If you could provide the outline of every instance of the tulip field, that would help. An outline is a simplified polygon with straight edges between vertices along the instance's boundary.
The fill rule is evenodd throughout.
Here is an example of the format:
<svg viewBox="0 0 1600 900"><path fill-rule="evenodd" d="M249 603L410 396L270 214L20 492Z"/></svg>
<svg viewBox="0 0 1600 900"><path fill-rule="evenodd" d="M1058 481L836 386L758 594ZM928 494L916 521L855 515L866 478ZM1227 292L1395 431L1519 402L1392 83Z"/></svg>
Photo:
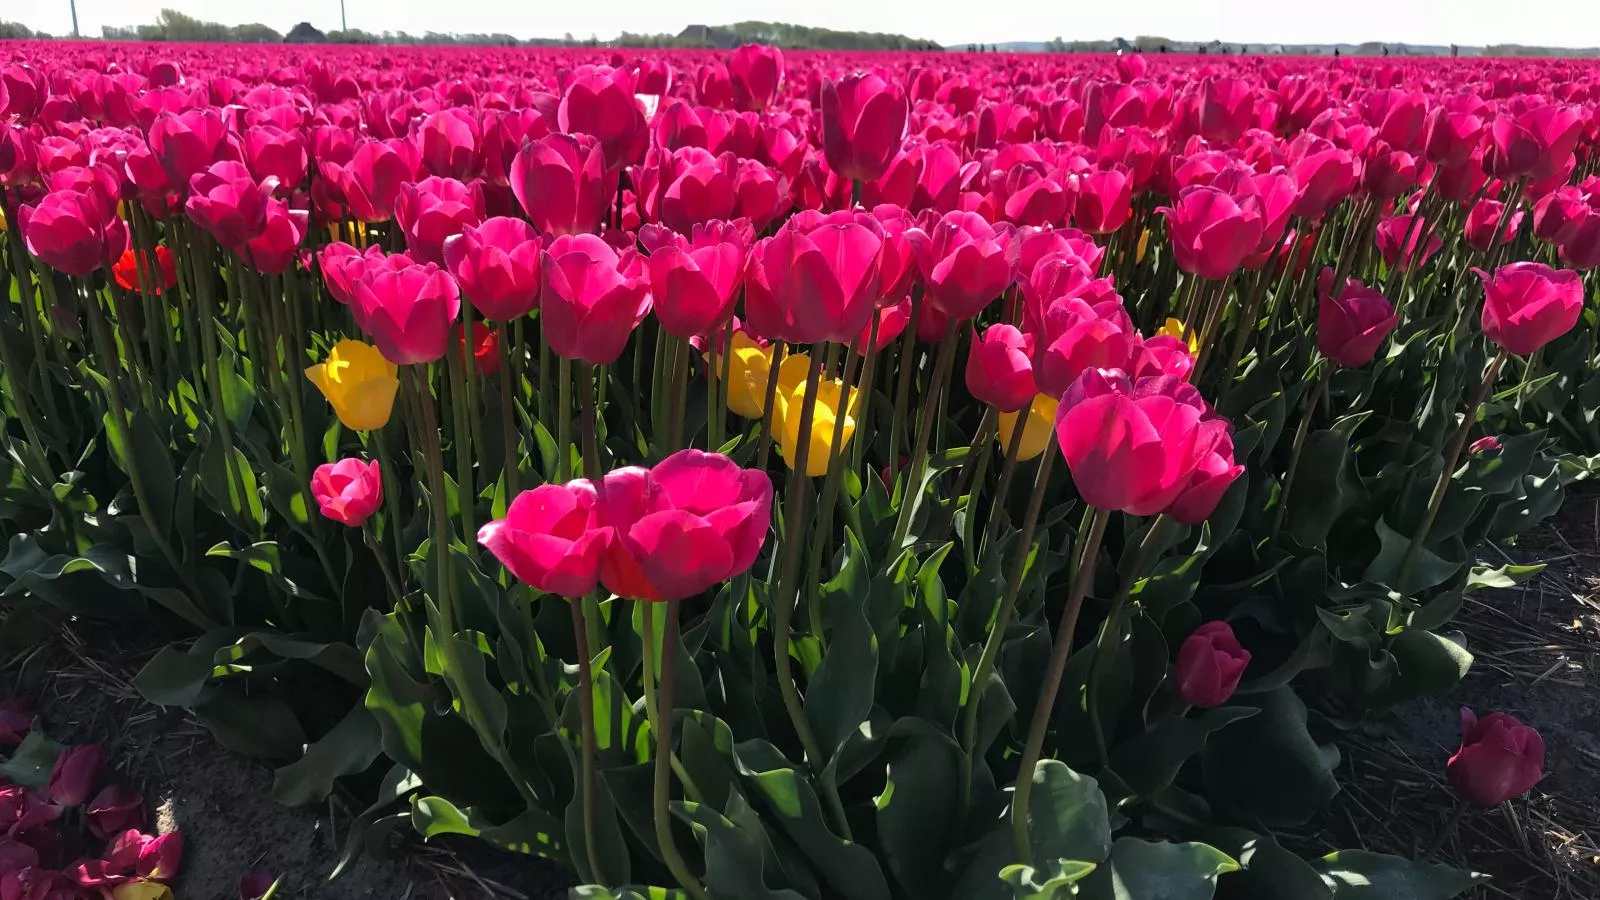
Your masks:
<svg viewBox="0 0 1600 900"><path fill-rule="evenodd" d="M1599 463L1600 67L1576 61L784 52L755 44L729 52L562 48L263 47L0 42L0 520L3 605L178 634L137 676L144 699L194 716L226 747L270 762L278 802L317 805L337 788L369 806L341 831L346 863L392 834L471 840L567 866L582 900L968 900L1459 897L1486 876L1361 848L1311 853L1296 839L1341 790L1343 741L1408 701L1449 695L1474 659L1453 621L1479 590L1512 586L1539 570L1485 551L1543 522ZM160 854L127 796L113 820L140 838L16 852L17 828L0 847L0 897L153 899L166 887L136 860ZM1468 709L1438 802L1470 818L1528 793L1544 773L1545 740L1508 710ZM88 765L30 735L14 753L39 767L2 766L28 804L50 806L56 768Z"/></svg>

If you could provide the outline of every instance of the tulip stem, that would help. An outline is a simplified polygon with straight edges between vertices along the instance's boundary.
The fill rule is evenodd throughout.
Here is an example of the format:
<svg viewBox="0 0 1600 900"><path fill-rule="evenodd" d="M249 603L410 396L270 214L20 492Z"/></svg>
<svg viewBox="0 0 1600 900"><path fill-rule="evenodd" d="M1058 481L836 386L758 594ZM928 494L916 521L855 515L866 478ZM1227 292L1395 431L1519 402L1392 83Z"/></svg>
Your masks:
<svg viewBox="0 0 1600 900"><path fill-rule="evenodd" d="M778 387L780 368L786 354L786 345L781 342L774 342L766 381L759 441L755 469L765 470L772 441L772 431L775 419L775 403Z"/></svg>
<svg viewBox="0 0 1600 900"><path fill-rule="evenodd" d="M594 385L596 370L594 365L586 361L578 361L578 387L580 403L580 427L585 477L598 484L604 474L598 446L597 425L599 417Z"/></svg>
<svg viewBox="0 0 1600 900"><path fill-rule="evenodd" d="M913 448L906 494L902 497L893 537L889 546L891 555L897 555L902 548L910 528L914 512L922 493L922 484L927 468L927 452L935 419L939 418L946 378L955 354L957 321L952 317L947 325L930 378L927 393L923 399L916 440ZM1020 429L1026 422L1019 422Z"/></svg>
<svg viewBox="0 0 1600 900"><path fill-rule="evenodd" d="M1269 545L1275 542L1283 524L1305 442L1308 436L1310 424L1329 385L1334 368L1332 360L1324 359L1324 367L1304 407L1291 447L1291 453L1267 542Z"/></svg>
<svg viewBox="0 0 1600 900"><path fill-rule="evenodd" d="M474 509L476 494L471 433L468 425L470 389L467 385L465 370L472 366L466 347L455 346L453 341L447 352L449 396L454 432L454 449L458 494L457 499L464 540L470 540L476 533ZM441 397L445 393L441 387Z"/></svg>
<svg viewBox="0 0 1600 900"><path fill-rule="evenodd" d="M558 357L557 364L558 408L556 412L558 458L555 473L554 482L563 483L572 478L571 458L572 442L571 430L572 388L571 361L565 357Z"/></svg>
<svg viewBox="0 0 1600 900"><path fill-rule="evenodd" d="M980 559L987 549L998 537L998 533L1005 516L1005 506L1017 465L1027 421L1038 396L1027 403L1018 413L1002 466L983 541L977 550Z"/></svg>
<svg viewBox="0 0 1600 900"><path fill-rule="evenodd" d="M834 429L828 448L830 455L811 550L811 556L806 584L811 630L825 644L820 604L819 578L828 538L833 530L833 519L842 477L846 420L849 416L852 384L856 365L861 358L858 353L860 341L859 335L851 344L844 365L839 395L835 409Z"/></svg>
<svg viewBox="0 0 1600 900"><path fill-rule="evenodd" d="M1120 641L1122 634L1122 619L1134 588L1140 579L1140 573L1170 519L1166 514L1158 514L1147 528L1131 560L1096 641L1087 682L1086 707L1100 762L1103 767L1109 765L1108 745L1099 713L1100 689L1107 656L1114 641Z"/></svg>
<svg viewBox="0 0 1600 900"><path fill-rule="evenodd" d="M891 474L897 474L901 467L899 453L906 412L909 402L912 378L914 373L915 341L916 330L920 313L920 303L915 303L913 307L911 316L905 327L896 359L898 381L895 394L891 426L888 458L886 462ZM894 485L886 485L893 496Z"/></svg>
<svg viewBox="0 0 1600 900"><path fill-rule="evenodd" d="M1005 588L977 664L973 669L967 692L967 702L963 712L959 799L964 811L969 806L976 747L979 708L1012 618L1032 547L1037 524L1044 503L1045 489L1057 454L1052 440L1047 446L1036 475L1034 490L1023 522L1020 541L1013 556ZM1016 432L1021 430L1020 422Z"/></svg>
<svg viewBox="0 0 1600 900"><path fill-rule="evenodd" d="M711 449L719 450L726 437L728 402L733 357L732 343L735 332L733 318L730 316L723 333L722 352L720 359L719 381L722 389L714 392L715 430Z"/></svg>
<svg viewBox="0 0 1600 900"><path fill-rule="evenodd" d="M578 703L580 715L580 784L584 842L589 871L587 876L598 884L606 884L597 844L596 811L594 795L596 747L590 641L584 613L580 606L580 598L572 598L568 604L571 615L578 672Z"/></svg>
<svg viewBox="0 0 1600 900"><path fill-rule="evenodd" d="M1431 528L1441 508L1461 455L1469 437L1479 408L1485 400L1509 354L1502 349L1488 366L1476 393L1465 411L1461 422L1453 439L1434 487L1427 510L1411 540L1402 561L1394 588L1403 596L1407 594L1409 580Z"/></svg>
<svg viewBox="0 0 1600 900"><path fill-rule="evenodd" d="M402 502L398 487L398 480L394 462L395 458L390 451L386 436L386 426L371 430L379 461L380 470L387 502L389 508L387 514L391 524L394 546L393 550L399 571L405 571L405 554L402 535Z"/></svg>
<svg viewBox="0 0 1600 900"><path fill-rule="evenodd" d="M861 415L857 423L857 433L852 454L852 470L861 475L866 451L873 433L871 414L872 403L876 392L873 387L875 376L882 311L875 308L870 322L865 361L860 382L863 393ZM863 488L865 484L865 478L863 474Z"/></svg>
<svg viewBox="0 0 1600 900"><path fill-rule="evenodd" d="M504 474L508 501L515 498L520 492L520 461L519 456L520 440L519 421L515 407L521 387L520 367L513 358L510 329L502 323L497 325L499 349L501 360L501 387L499 408L504 458Z"/></svg>
<svg viewBox="0 0 1600 900"><path fill-rule="evenodd" d="M651 603L644 603L644 636L643 645L645 678L655 684L646 686L647 694L654 693L655 701L647 704L647 714L655 741L653 793L653 816L657 843L663 859L674 878L685 891L698 900L709 900L709 895L690 871L672 836L670 812L675 679L675 649L678 642L678 603L666 600L661 640L659 680L655 676L655 618Z"/></svg>
<svg viewBox="0 0 1600 900"><path fill-rule="evenodd" d="M934 529L933 534L939 534L952 525L962 496L978 465L980 459L987 465L987 449L996 427L998 411L992 406L986 406L984 414L978 426L975 430L953 488L948 516L938 529ZM972 503L968 503L968 517L972 514ZM971 553L975 549L969 546L966 552ZM973 489L977 491L976 481Z"/></svg>
<svg viewBox="0 0 1600 900"><path fill-rule="evenodd" d="M1214 294L1205 306L1206 312L1202 330L1200 332L1200 343L1199 352L1190 376L1191 383L1198 383L1206 364L1210 358L1224 310L1227 305L1228 295L1236 276L1237 272L1231 273L1218 284Z"/></svg>
<svg viewBox="0 0 1600 900"><path fill-rule="evenodd" d="M1267 286L1271 279L1270 267L1259 272L1253 284L1248 301L1235 327L1234 339L1229 348L1218 389L1219 399L1226 394L1232 386L1238 365L1250 336L1257 332L1261 308L1265 297ZM1191 383L1199 378L1199 366L1191 371Z"/></svg>
<svg viewBox="0 0 1600 900"><path fill-rule="evenodd" d="M690 346L685 342L670 336L667 340L669 351L667 431L665 452L670 455L684 447L684 421L686 414Z"/></svg>
<svg viewBox="0 0 1600 900"><path fill-rule="evenodd" d="M370 549L380 568L391 593L394 604L398 604L403 597L403 593L397 577L384 553L369 521L362 524L361 529L364 541Z"/></svg>
<svg viewBox="0 0 1600 900"><path fill-rule="evenodd" d="M1066 607L1058 627L1048 671L1036 704L1016 781L1011 815L1013 834L1017 850L1024 862L1032 860L1029 834L1029 802L1033 785L1034 771L1041 757L1045 737L1071 650L1082 605L1093 578L1096 560L1111 511L1095 509L1089 525L1089 530L1073 581Z"/></svg>

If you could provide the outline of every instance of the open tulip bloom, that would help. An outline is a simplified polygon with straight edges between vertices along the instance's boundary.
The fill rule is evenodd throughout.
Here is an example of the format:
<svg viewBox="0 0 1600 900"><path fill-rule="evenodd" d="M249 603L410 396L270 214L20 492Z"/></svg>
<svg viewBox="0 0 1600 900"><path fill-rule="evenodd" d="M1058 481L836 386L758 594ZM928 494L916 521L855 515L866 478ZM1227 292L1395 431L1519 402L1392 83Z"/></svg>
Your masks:
<svg viewBox="0 0 1600 900"><path fill-rule="evenodd" d="M0 69L0 376L8 560L0 589L71 616L152 615L185 639L138 682L222 732L267 709L281 795L308 804L369 763L402 772L411 822L560 860L599 896L743 897L757 891L879 900L1132 893L1146 874L1184 895L1283 894L1335 878L1378 884L1439 870L1371 854L1303 860L1286 851L1238 875L1238 848L1277 846L1265 823L1313 821L1337 789L1319 723L1328 709L1375 711L1449 685L1417 656L1445 644L1483 542L1507 540L1549 515L1600 452L1595 295L1600 289L1600 65L1581 60L1141 56L544 47L253 47L9 42ZM74 869L70 891L158 900L180 844L142 836L138 795L104 786L95 750L69 748L31 789L1 783L0 898L65 898L50 879L14 892L12 860L43 819L78 806L103 855ZM1448 780L1464 798L1489 806L1529 791L1543 770L1543 739L1508 715L1468 716ZM0 744L30 742L31 712L0 708ZM1053 828L1068 800L1083 828Z"/></svg>

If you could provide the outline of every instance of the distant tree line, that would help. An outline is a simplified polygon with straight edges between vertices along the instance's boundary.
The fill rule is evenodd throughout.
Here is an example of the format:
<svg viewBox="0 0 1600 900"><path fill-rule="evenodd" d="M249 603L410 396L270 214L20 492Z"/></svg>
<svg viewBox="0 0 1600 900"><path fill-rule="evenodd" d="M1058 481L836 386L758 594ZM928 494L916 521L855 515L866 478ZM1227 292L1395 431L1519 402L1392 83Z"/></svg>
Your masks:
<svg viewBox="0 0 1600 900"><path fill-rule="evenodd" d="M53 35L43 32L36 32L24 24L0 20L0 39L18 40L39 39L51 39Z"/></svg>
<svg viewBox="0 0 1600 900"><path fill-rule="evenodd" d="M102 37L107 40L132 41L280 43L285 39L282 34L267 25L256 23L229 26L214 22L203 21L171 9L162 9L154 24L129 27L102 26Z"/></svg>
<svg viewBox="0 0 1600 900"><path fill-rule="evenodd" d="M943 48L935 42L889 33L844 31L782 23L747 21L721 26L691 25L676 35L623 33L610 45L636 48L731 49L748 43L758 43L793 49L848 50L936 51Z"/></svg>

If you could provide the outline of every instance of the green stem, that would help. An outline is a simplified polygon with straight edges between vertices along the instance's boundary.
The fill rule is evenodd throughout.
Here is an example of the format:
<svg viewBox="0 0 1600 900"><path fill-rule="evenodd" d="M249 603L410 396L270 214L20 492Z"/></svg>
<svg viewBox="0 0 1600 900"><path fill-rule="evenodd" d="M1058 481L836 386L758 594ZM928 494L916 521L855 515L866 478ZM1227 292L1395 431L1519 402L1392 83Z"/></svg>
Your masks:
<svg viewBox="0 0 1600 900"><path fill-rule="evenodd" d="M927 453L933 425L941 405L947 373L951 367L957 342L955 338L957 324L953 317L947 326L931 375L926 395L923 399L915 445L914 443L906 494L902 498L890 547L890 554L898 554L909 531L914 510L920 497L921 485L927 466ZM1019 420L1019 427L1026 423Z"/></svg>
<svg viewBox="0 0 1600 900"><path fill-rule="evenodd" d="M406 570L404 545L402 535L402 503L394 457L390 451L386 435L387 423L386 426L371 431L379 461L380 472L384 487L388 509L387 514L391 524L393 540L393 549L398 571Z"/></svg>
<svg viewBox="0 0 1600 900"><path fill-rule="evenodd" d="M872 315L866 351L866 361L862 369L861 388L863 392L861 414L857 422L857 435L852 453L853 471L861 474L867 448L871 441L873 432L871 414L871 409L875 394L873 384L876 373L876 365L879 354L878 347L882 309L875 309Z"/></svg>
<svg viewBox="0 0 1600 900"><path fill-rule="evenodd" d="M676 338L668 337L667 341L671 350L668 389L667 434L666 452L670 454L683 448L687 398L687 387L689 368L690 345Z"/></svg>
<svg viewBox="0 0 1600 900"><path fill-rule="evenodd" d="M1086 706L1099 758L1103 767L1109 765L1108 745L1099 715L1100 689L1105 664L1112 642L1121 640L1123 615L1139 576L1169 519L1164 513L1152 520L1139 544L1097 639L1087 682Z"/></svg>
<svg viewBox="0 0 1600 900"><path fill-rule="evenodd" d="M767 377L755 469L765 470L773 437L772 433L775 421L775 407L780 368L786 353L786 345L781 342L774 342Z"/></svg>
<svg viewBox="0 0 1600 900"><path fill-rule="evenodd" d="M691 873L672 836L670 810L675 679L674 659L678 627L677 602L667 601L661 649L661 674L656 686L656 702L647 706L652 733L656 740L654 761L653 812L656 840L664 861L674 878L683 889L697 900L709 900L709 896L697 878ZM643 644L647 677L654 669L653 650L655 640L652 616L646 620L646 634Z"/></svg>
<svg viewBox="0 0 1600 900"><path fill-rule="evenodd" d="M371 551L379 566L390 591L393 603L398 604L403 597L403 592L396 574L390 564L389 560L382 550L381 546L369 522L364 522L361 527L362 534L365 542Z"/></svg>
<svg viewBox="0 0 1600 900"><path fill-rule="evenodd" d="M895 394L890 433L889 452L887 463L892 473L897 473L900 468L899 452L907 409L909 402L912 378L915 370L915 334L920 311L920 304L914 304L910 320L905 327L896 359L898 381ZM893 494L893 485L889 490Z"/></svg>
<svg viewBox="0 0 1600 900"><path fill-rule="evenodd" d="M1018 459L1027 421L1038 397L1034 397L1017 413L1017 417L1002 466L989 519L983 541L978 550L980 557L997 538L1000 527L1005 518L1004 506L1007 502L1010 488L1018 463Z"/></svg>
<svg viewBox="0 0 1600 900"><path fill-rule="evenodd" d="M1292 443L1290 460L1285 475L1284 483L1279 498L1268 540L1269 544L1275 542L1284 520L1291 492L1297 472L1304 444L1307 438L1311 421L1328 386L1334 369L1333 360L1324 360L1324 367L1305 406Z"/></svg>
<svg viewBox="0 0 1600 900"><path fill-rule="evenodd" d="M580 785L584 841L589 870L588 875L594 882L605 885L607 881L601 864L597 841L596 808L594 799L596 746L593 699L592 657L589 652L590 640L584 614L576 597L569 601L577 659L581 741L580 758Z"/></svg>
<svg viewBox="0 0 1600 900"><path fill-rule="evenodd" d="M597 424L599 417L594 386L596 367L586 361L579 361L578 386L580 402L580 427L585 476L597 485L604 475L598 444Z"/></svg>
<svg viewBox="0 0 1600 900"><path fill-rule="evenodd" d="M520 367L513 365L510 330L502 323L497 325L499 349L501 360L501 385L499 409L502 435L507 498L515 498L520 492L520 446L519 419L516 414L515 406L521 383Z"/></svg>
<svg viewBox="0 0 1600 900"><path fill-rule="evenodd" d="M572 386L571 361L564 357L559 357L557 364L558 409L556 413L558 457L554 481L564 483L572 478L571 466L572 430L571 412L572 406Z"/></svg>
<svg viewBox="0 0 1600 900"><path fill-rule="evenodd" d="M828 536L832 533L833 518L841 482L845 453L843 446L846 422L850 405L855 366L860 358L856 351L860 342L858 337L851 345L844 365L833 433L831 437L829 466L825 478L811 550L808 576L805 583L813 632L820 638L824 637L821 625L820 596L817 585Z"/></svg>

